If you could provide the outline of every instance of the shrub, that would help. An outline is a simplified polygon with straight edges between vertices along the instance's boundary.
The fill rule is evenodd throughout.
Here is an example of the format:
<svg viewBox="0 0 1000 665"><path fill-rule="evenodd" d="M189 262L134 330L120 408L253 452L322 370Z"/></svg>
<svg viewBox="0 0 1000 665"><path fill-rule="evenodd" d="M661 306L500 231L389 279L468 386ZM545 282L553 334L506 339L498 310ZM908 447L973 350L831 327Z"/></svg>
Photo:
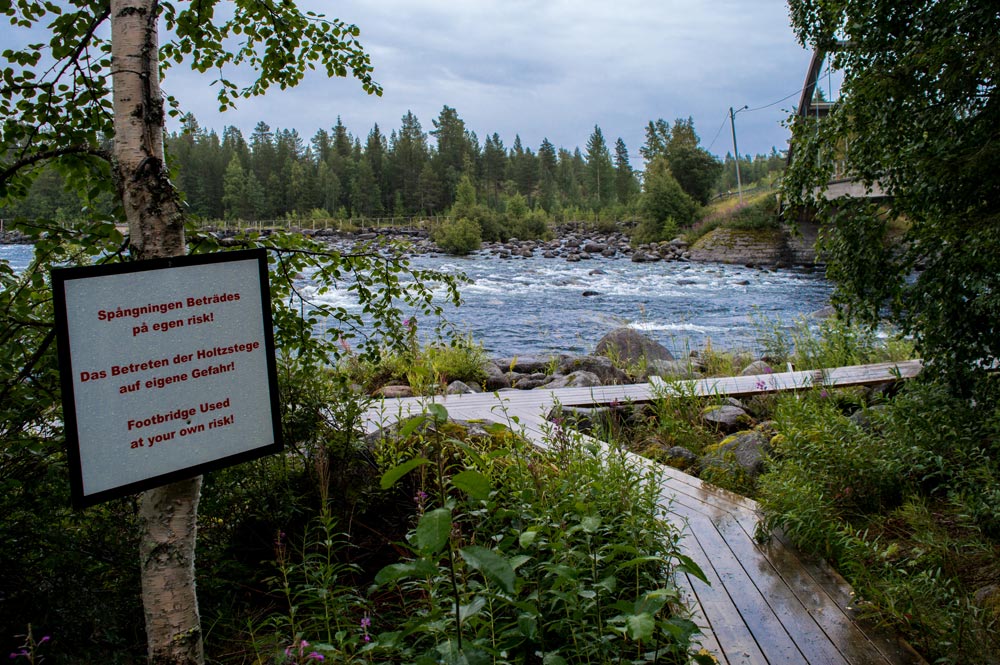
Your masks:
<svg viewBox="0 0 1000 665"><path fill-rule="evenodd" d="M511 235L520 239L545 239L550 238L552 234L548 224L548 216L543 210L533 210L511 224Z"/></svg>
<svg viewBox="0 0 1000 665"><path fill-rule="evenodd" d="M439 247L444 252L455 255L466 255L481 248L482 238L480 226L475 222L465 217L446 222L434 229L431 238Z"/></svg>
<svg viewBox="0 0 1000 665"><path fill-rule="evenodd" d="M869 415L870 424L863 429L842 416L838 403L816 391L804 399L781 397L775 418L780 436L775 438L772 469L760 479L759 503L764 512L763 533L779 526L801 548L825 555L847 578L858 595L856 604L861 612L900 631L932 661L950 663L980 662L982 654L1000 647L996 621L973 602L971 593L988 581L997 582L996 560L997 536L1000 532L1000 466L997 442L1000 438L996 405L976 404L951 396L943 386L920 381L908 383L894 400Z"/></svg>
<svg viewBox="0 0 1000 665"><path fill-rule="evenodd" d="M437 382L443 384L459 381L475 385L486 379L485 365L488 359L482 345L474 342L469 338L462 340L456 340L451 344L444 344L438 343L429 345L425 351L426 361L429 365Z"/></svg>
<svg viewBox="0 0 1000 665"><path fill-rule="evenodd" d="M640 198L640 208L643 217L654 229L662 229L667 220L671 219L680 227L688 226L693 222L697 208L696 204L683 190L671 172L667 161L663 158L656 158L648 165L644 185L644 190ZM668 239L662 234L656 239Z"/></svg>
<svg viewBox="0 0 1000 665"><path fill-rule="evenodd" d="M791 326L786 326L779 320L769 320L756 311L751 317L760 351L775 362L791 361L798 370L815 369L904 360L913 358L913 343L894 334L883 338L875 328L835 317L817 321L802 317Z"/></svg>
<svg viewBox="0 0 1000 665"><path fill-rule="evenodd" d="M605 455L570 438L561 438L551 452L540 452L517 438L502 437L506 450L488 446L443 435L446 413L438 404L428 419L434 423L414 440L415 457L385 473L382 485L404 482L416 504L415 527L407 538L408 559L383 568L376 577L377 586L395 591L379 596L396 607L382 607L380 632L373 636L372 654L393 661L436 662L441 653L449 661L509 663L536 662L688 662L695 625L677 611L680 595L672 580L672 570L681 569L700 575L696 566L678 552L679 533L665 522L654 471L637 468L618 453ZM413 434L423 423L410 423L405 429Z"/></svg>

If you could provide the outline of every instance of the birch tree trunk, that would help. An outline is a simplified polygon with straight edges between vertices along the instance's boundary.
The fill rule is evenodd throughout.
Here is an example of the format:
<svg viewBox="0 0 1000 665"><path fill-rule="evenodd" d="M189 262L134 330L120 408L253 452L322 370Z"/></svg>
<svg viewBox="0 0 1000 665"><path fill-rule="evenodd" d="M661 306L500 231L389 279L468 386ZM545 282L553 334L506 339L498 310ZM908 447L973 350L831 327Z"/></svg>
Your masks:
<svg viewBox="0 0 1000 665"><path fill-rule="evenodd" d="M111 0L114 137L113 172L128 222L132 257L143 259L174 256L185 254L184 224L178 197L168 178L163 151L164 105L159 86L159 52L157 30L159 7L157 0ZM201 486L201 476L148 491L143 495L140 516L141 537L140 558L143 602L146 625L149 662L159 665L201 664L205 661L195 585L194 564L198 504Z"/></svg>

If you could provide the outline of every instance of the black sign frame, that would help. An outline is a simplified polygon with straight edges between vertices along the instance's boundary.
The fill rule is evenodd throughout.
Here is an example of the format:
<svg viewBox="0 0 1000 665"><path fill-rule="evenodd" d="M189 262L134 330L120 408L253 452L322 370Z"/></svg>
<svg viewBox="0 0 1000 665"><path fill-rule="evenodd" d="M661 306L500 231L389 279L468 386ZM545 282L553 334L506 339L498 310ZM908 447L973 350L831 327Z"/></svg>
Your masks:
<svg viewBox="0 0 1000 665"><path fill-rule="evenodd" d="M63 419L69 465L73 507L79 510L110 500L127 496L213 471L281 452L284 448L282 437L272 315L266 251L261 248L191 255L103 265L56 268L51 271L58 359L62 394ZM68 281L107 276L250 260L257 260L268 388L271 413L272 443L241 452L88 494L84 492L82 463L75 398L65 286Z"/></svg>

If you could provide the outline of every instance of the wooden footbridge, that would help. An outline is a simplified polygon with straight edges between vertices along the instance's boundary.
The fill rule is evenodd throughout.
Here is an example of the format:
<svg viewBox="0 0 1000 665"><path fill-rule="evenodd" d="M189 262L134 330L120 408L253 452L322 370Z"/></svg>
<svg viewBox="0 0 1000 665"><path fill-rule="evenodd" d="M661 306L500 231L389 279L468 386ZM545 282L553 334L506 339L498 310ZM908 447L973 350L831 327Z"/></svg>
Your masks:
<svg viewBox="0 0 1000 665"><path fill-rule="evenodd" d="M663 465L662 500L671 522L684 531L681 547L705 572L710 585L688 576L678 581L704 635L702 643L720 663L756 665L786 664L891 665L924 663L914 651L892 636L856 622L851 609L852 593L847 583L822 560L800 554L778 533L762 544L754 538L759 520L756 502L711 485L675 469ZM444 405L452 419L493 421L512 426L541 448L548 446L556 426L545 418L555 405L584 407L629 402L647 402L667 394L698 396L741 396L825 386L871 385L915 376L921 369L919 360L804 372L785 372L764 375L666 383L659 381L632 385L521 391L385 400L365 412L365 428L372 433L400 419L423 413L430 400ZM648 460L634 455L636 464L653 464Z"/></svg>

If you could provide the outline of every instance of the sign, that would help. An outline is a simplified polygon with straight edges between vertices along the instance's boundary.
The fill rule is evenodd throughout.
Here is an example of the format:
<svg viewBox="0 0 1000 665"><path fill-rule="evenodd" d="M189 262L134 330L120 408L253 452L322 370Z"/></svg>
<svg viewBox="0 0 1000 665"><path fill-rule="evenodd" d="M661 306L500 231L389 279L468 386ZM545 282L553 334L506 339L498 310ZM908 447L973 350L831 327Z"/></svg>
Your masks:
<svg viewBox="0 0 1000 665"><path fill-rule="evenodd" d="M65 426L74 506L81 508L282 450L266 256L263 249L98 266L54 269L52 275Z"/></svg>

